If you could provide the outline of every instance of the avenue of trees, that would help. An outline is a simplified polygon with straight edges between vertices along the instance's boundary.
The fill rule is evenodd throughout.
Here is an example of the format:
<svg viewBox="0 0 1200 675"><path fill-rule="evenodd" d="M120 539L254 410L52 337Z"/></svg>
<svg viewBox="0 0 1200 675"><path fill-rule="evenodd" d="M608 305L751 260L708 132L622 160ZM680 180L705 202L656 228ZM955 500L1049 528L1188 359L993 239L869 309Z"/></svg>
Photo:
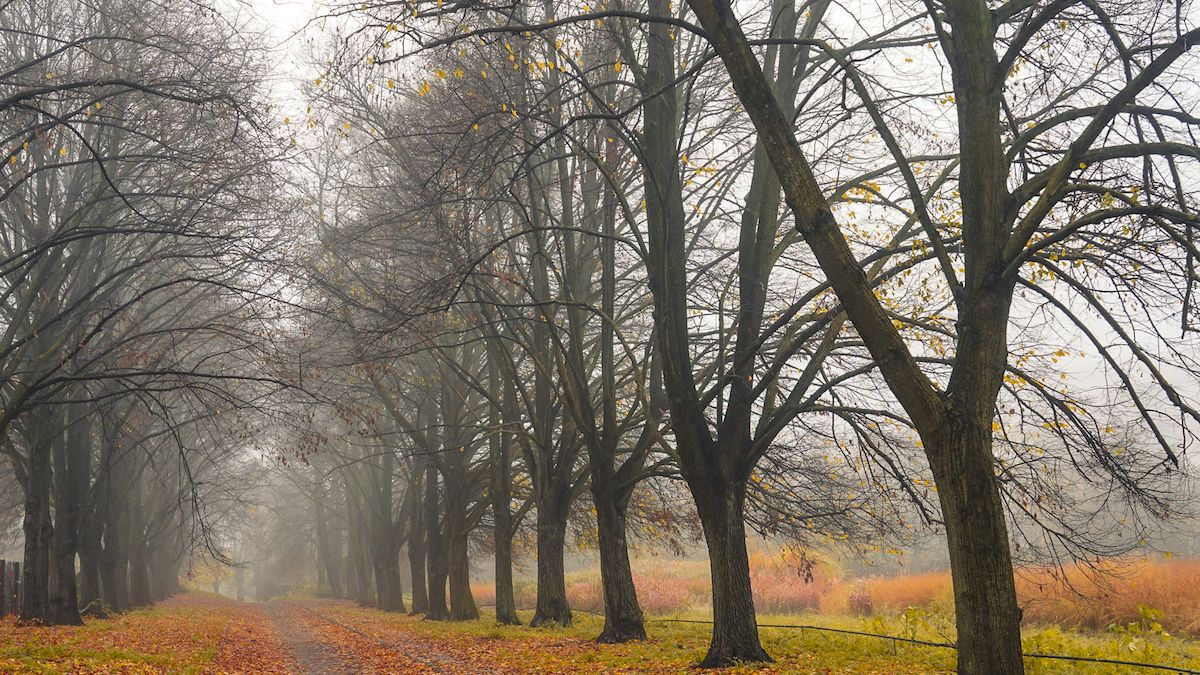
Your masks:
<svg viewBox="0 0 1200 675"><path fill-rule="evenodd" d="M755 535L804 550L904 546L925 531L944 533L952 575L961 673L1022 672L1015 564L1095 560L1137 548L1161 520L1187 514L1191 447L1200 428L1196 274L1200 43L1195 12L1186 2L1099 0L794 1L642 0L596 3L377 0L318 6L302 60L313 70L281 112L271 107L260 34L202 2L103 0L87 7L30 0L0 5L0 33L12 61L0 65L2 358L0 433L23 504L27 618L78 623L79 608L115 611L167 594L196 566L233 569L240 597L249 577L263 599L284 579L315 576L318 592L441 621L479 618L470 583L481 558L494 564L496 621L518 623L513 567L526 559L536 572L535 627L571 623L564 573L569 550L595 549L603 583L604 643L646 638L630 550L703 544L711 564L713 632L704 667L770 659L759 641L746 542Z"/></svg>
<svg viewBox="0 0 1200 675"><path fill-rule="evenodd" d="M260 270L275 254L268 217L275 181L267 169L278 144L265 133L256 50L239 31L211 9L190 2L154 3L118 0L79 4L34 0L0 5L0 137L3 171L0 177L0 449L6 457L5 489L23 496L22 618L52 623L80 623L80 611L100 613L148 603L175 591L189 550L210 546L206 522L232 503L224 491L237 488L231 460L251 441L242 413L275 388L277 377L261 367L271 356L263 344L270 309L258 300L272 289Z"/></svg>

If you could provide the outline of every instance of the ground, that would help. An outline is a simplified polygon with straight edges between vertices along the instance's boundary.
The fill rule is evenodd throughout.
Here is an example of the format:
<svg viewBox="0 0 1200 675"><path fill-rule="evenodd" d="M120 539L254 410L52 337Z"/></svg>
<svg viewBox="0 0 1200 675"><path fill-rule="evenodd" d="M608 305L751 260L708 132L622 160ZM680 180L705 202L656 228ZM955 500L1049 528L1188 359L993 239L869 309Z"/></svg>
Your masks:
<svg viewBox="0 0 1200 675"><path fill-rule="evenodd" d="M154 607L107 619L90 620L85 627L20 627L10 618L0 623L0 673L440 673L445 674L688 673L703 654L709 628L699 623L650 622L650 641L625 645L596 645L590 638L600 630L600 618L581 613L573 627L555 630L497 626L491 619L449 624L359 607L351 602L300 598L260 603L239 603L213 595L190 593L174 597ZM767 666L738 668L726 672L786 673L943 673L953 671L953 650L898 643L874 637L787 628L763 628L764 644L777 661ZM1027 632L1026 652L1083 655L1200 668L1200 647L1194 641L1133 632L1085 636L1050 628ZM940 641L948 627L936 617L912 612L892 618L763 617L763 624L817 623L832 627ZM1030 673L1131 673L1142 669L1102 663L1087 664L1038 659L1029 661Z"/></svg>

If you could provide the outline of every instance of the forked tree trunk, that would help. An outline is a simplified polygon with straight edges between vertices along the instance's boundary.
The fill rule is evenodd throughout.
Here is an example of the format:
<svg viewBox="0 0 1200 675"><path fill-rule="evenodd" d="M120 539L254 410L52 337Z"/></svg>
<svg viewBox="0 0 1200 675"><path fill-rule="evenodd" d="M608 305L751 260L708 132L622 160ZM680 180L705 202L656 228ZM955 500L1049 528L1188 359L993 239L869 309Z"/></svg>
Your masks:
<svg viewBox="0 0 1200 675"><path fill-rule="evenodd" d="M566 594L564 558L566 518L565 509L539 509L537 515L537 597L535 613L530 626L546 626L551 625L570 626L572 617Z"/></svg>
<svg viewBox="0 0 1200 675"><path fill-rule="evenodd" d="M714 622L710 647L700 666L717 668L730 666L740 662L772 661L760 644L750 578L744 516L744 487L726 485L719 488L707 485L691 488L702 524L710 560Z"/></svg>

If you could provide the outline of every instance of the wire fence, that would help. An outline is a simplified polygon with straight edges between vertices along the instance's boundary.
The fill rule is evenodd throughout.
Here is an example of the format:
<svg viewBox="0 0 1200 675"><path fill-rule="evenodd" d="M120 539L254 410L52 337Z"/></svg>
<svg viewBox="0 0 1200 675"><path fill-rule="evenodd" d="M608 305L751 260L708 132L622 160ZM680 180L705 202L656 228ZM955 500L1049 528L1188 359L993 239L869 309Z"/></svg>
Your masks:
<svg viewBox="0 0 1200 675"><path fill-rule="evenodd" d="M957 644L949 642L939 642L886 634L806 624L787 624L759 623L758 628L764 628L834 633L874 638L891 641L894 654L898 644L903 643L935 648L957 650ZM1179 666L1097 657L1091 657L1061 654L1031 653L1022 652L1025 658L1125 666L1192 675L1200 675L1200 671ZM656 618L649 617L646 622L712 625L713 620L699 619ZM602 613L581 609L572 609L573 612L583 613L603 617ZM533 611L533 608L518 608L522 611ZM494 605L480 605L480 607L494 607Z"/></svg>
<svg viewBox="0 0 1200 675"><path fill-rule="evenodd" d="M897 643L906 643L935 648L958 650L957 644L947 642L937 642L892 635L806 624L758 624L759 628L790 629L803 631L807 630L877 638L892 641L894 653ZM1195 675L1200 675L1200 671L1178 666L1096 657L1092 657L1058 654L1032 653L1023 653L1024 658L1056 660L1137 667L1148 669ZM686 623L712 625L712 620L688 619L651 618L647 621L666 623Z"/></svg>

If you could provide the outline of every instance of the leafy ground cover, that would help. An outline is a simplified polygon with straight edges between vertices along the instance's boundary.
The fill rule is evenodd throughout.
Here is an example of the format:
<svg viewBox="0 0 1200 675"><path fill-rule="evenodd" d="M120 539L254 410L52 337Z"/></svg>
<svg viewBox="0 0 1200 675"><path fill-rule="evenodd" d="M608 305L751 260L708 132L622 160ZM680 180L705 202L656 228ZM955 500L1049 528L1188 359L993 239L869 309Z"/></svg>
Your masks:
<svg viewBox="0 0 1200 675"><path fill-rule="evenodd" d="M235 602L210 594L190 593L177 596L151 607L104 619L88 620L84 626L72 627L20 626L11 616L0 622L0 673L218 673L230 672L293 673L299 670L286 645L260 606Z"/></svg>
<svg viewBox="0 0 1200 675"><path fill-rule="evenodd" d="M235 602L212 595L192 593L175 597L154 607L76 627L17 626L11 619L0 623L0 673L386 673L498 674L641 673L656 675L692 672L705 651L709 629L695 611L653 616L649 626L650 640L624 645L599 645L591 641L601 628L601 617L580 612L569 629L545 629L497 625L487 611L477 622L445 623L360 607L350 601L292 598L263 604ZM865 636L806 629L763 627L764 645L777 660L774 664L736 668L725 672L775 674L950 673L954 664L953 650ZM1200 670L1200 642L1168 635L1155 611L1143 609L1137 620L1088 634L1052 626L1026 629L1025 651L1146 662ZM954 640L952 623L945 614L913 606L903 612L860 617L813 614L762 615L762 624L808 625L942 642ZM1029 659L1030 674L1109 674L1164 671L1144 670L1116 664Z"/></svg>

